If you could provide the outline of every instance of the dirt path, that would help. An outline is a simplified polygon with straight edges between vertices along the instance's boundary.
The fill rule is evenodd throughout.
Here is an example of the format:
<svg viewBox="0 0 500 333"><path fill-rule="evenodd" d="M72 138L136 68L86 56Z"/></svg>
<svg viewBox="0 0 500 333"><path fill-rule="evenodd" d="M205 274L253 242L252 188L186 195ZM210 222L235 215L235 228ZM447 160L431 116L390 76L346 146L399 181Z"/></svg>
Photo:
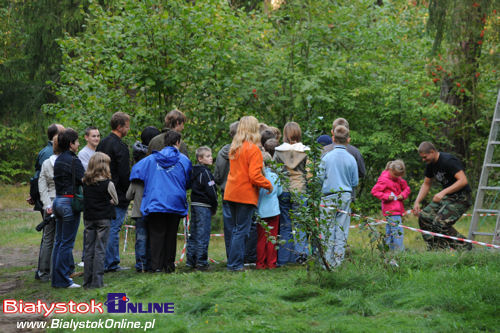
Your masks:
<svg viewBox="0 0 500 333"><path fill-rule="evenodd" d="M0 248L0 300L4 298L3 296L23 286L23 278L21 277L27 274L30 276L34 276L35 267L37 266L37 258L38 248L34 246L23 248ZM17 322L24 321L43 320L43 317L30 315L4 315L2 310L0 314L0 332L4 333L17 332L40 332L43 330L37 329L16 329ZM9 268L13 268L14 267L29 267L29 269L4 272Z"/></svg>

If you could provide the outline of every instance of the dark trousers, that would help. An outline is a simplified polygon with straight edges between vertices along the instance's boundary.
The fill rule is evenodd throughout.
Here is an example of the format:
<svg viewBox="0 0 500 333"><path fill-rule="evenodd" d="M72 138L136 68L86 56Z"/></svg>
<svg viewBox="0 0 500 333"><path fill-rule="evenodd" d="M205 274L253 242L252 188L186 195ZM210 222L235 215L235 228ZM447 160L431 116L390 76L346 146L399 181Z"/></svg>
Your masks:
<svg viewBox="0 0 500 333"><path fill-rule="evenodd" d="M252 220L248 234L245 240L245 253L244 262L247 263L256 263L257 257L257 240L258 236L257 229L257 224L255 215L253 215Z"/></svg>
<svg viewBox="0 0 500 333"><path fill-rule="evenodd" d="M36 272L37 278L43 281L48 281L51 275L51 260L52 254L55 238L56 224L55 220L53 220L44 227L43 232L39 255L38 268Z"/></svg>
<svg viewBox="0 0 500 333"><path fill-rule="evenodd" d="M147 218L148 229L151 249L151 265L153 272L163 271L170 273L175 271L175 260L176 252L177 234L179 223L181 216L176 214L166 213L150 213Z"/></svg>
<svg viewBox="0 0 500 333"><path fill-rule="evenodd" d="M135 252L136 262L135 267L138 272L151 270L151 263L150 244L148 235L146 217L133 218L135 219L136 233Z"/></svg>
<svg viewBox="0 0 500 333"><path fill-rule="evenodd" d="M85 239L84 247L84 282L83 286L87 288L98 288L103 287L104 264L106 252L106 248L109 235L110 223L111 219L103 219L99 220L84 220L85 229L84 232L84 241Z"/></svg>

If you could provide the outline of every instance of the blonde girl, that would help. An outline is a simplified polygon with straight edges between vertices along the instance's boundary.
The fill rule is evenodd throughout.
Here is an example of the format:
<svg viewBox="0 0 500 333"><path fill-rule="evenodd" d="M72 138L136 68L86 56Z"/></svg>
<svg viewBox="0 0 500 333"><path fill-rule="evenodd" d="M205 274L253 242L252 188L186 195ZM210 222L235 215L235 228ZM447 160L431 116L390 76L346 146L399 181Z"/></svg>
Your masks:
<svg viewBox="0 0 500 333"><path fill-rule="evenodd" d="M387 163L386 168L381 174L371 191L372 195L381 200L383 215L391 222L386 225L386 236L385 241L391 250L404 250L403 239L403 229L400 225L405 211L403 201L408 198L410 192L410 188L407 183L402 177L405 173L405 163L401 160L395 160Z"/></svg>
<svg viewBox="0 0 500 333"><path fill-rule="evenodd" d="M241 117L236 134L233 139L229 153L230 167L223 199L228 202L231 210L231 221L228 227L230 233L227 252L228 254L227 269L231 271L239 271L243 270L245 247L245 238L249 231L252 221L253 214L257 206L259 195L259 188L266 188L270 193L273 189L272 184L263 176L263 157L258 145L260 141L259 126L258 120L252 116Z"/></svg>
<svg viewBox="0 0 500 333"><path fill-rule="evenodd" d="M83 287L88 288L98 288L103 286L104 264L106 249L111 219L115 218L115 210L114 205L118 205L118 198L114 184L111 180L110 166L110 157L104 153L97 152L90 158L87 170L83 179L84 207L83 215L85 228L84 231L84 282Z"/></svg>

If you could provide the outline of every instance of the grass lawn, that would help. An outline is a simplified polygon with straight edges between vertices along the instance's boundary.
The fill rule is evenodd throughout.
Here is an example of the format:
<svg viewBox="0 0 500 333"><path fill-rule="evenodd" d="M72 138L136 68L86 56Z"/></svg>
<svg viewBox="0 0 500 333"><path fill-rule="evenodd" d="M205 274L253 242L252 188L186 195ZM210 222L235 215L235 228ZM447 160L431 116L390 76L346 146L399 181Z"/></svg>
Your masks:
<svg viewBox="0 0 500 333"><path fill-rule="evenodd" d="M209 256L218 261L208 272L192 272L181 262L175 274L138 274L134 270L104 275L106 287L98 290L72 289L52 289L49 284L35 281L33 277L37 259L40 234L33 229L40 220L39 213L12 210L18 200L3 200L4 196L23 198L16 189L1 187L0 195L4 208L0 213L0 299L20 299L24 301L67 302L88 302L92 299L104 303L109 292L125 292L130 302L155 303L174 303L175 314L108 314L96 315L61 315L49 317L68 321L72 318L79 321L113 318L117 321L124 319L143 322L155 319L154 331L163 332L317 332L331 331L346 332L423 332L494 331L499 330L500 278L500 257L498 252L478 247L470 252L427 252L419 234L405 231L406 252L389 255L398 262L399 268L387 264L377 251L371 251L365 231L353 230L348 238L352 251L340 269L330 273L319 272L312 267L308 272L305 266L292 266L269 271L248 270L242 273L228 273L224 265L225 254L223 238L211 238ZM134 267L133 232L129 236L127 252L122 254L122 265ZM0 318L0 331L13 330L12 322L16 320L40 319L21 315L11 319L3 314ZM81 225L74 252L76 262L80 261L83 229ZM466 234L470 220L464 217L457 224L457 229ZM135 332L143 329L116 329L90 330L98 332ZM403 222L411 226L417 226L417 219L411 218ZM178 238L178 257L183 244L183 238ZM82 284L82 277L77 277L74 282ZM493 220L485 220L487 227ZM71 331L71 329L55 330L48 331Z"/></svg>

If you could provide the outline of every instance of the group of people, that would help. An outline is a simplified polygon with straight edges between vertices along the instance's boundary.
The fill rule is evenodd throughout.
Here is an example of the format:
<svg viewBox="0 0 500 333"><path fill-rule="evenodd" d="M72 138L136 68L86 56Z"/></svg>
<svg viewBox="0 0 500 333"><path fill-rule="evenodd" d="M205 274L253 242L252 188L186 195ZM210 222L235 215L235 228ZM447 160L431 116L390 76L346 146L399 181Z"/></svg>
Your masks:
<svg viewBox="0 0 500 333"><path fill-rule="evenodd" d="M282 143L280 129L261 123L253 116L245 116L228 127L233 141L218 151L213 175L209 167L213 164L212 150L205 145L196 149L194 167L188 156L188 149L181 135L187 118L180 110L172 110L165 116L165 128L161 131L152 126L146 127L132 149L134 165L131 169L129 149L123 140L130 128L130 116L117 111L110 120L111 133L101 141L99 129L91 126L85 130L86 147L79 151L78 132L55 123L48 128L48 144L37 156L34 179L38 182L39 199L31 193L30 203L37 204L48 223L44 225L36 278L45 281L50 280L53 287L76 288L81 286L73 282L75 267L72 251L80 222L80 211L75 203L79 200L79 188L83 190L84 247L82 257L84 269L83 286L89 288L103 287L103 273L128 269L120 266L119 233L128 212L129 204L133 201L131 215L136 225L136 272L174 272L179 221L188 214L187 190L191 189L190 226L187 244L187 266L202 271L209 269L208 252L212 217L218 209L218 192L221 192L227 267L228 271L242 271L250 253L255 252L256 269L270 269L292 263L303 263L311 256L310 237L293 220L293 212L306 202L295 198L305 198L310 175L307 158L310 148L302 143L302 132L299 124L290 121L284 126ZM342 117L332 123L331 135L320 136L316 141L324 146L318 173L322 186L322 217L328 221L328 232L324 235L326 247L324 266L336 267L343 262L350 221L350 207L360 178L365 177L365 166L360 151L350 144L349 123ZM417 150L427 165L424 182L413 205L413 212L418 215L421 228L460 237L453 225L471 205L471 191L461 162L453 155L437 151L431 142L423 142ZM403 250L403 230L400 225L405 211L403 202L410 195L410 188L404 179L405 167L403 160L389 161L372 189L372 194L382 202L382 214L387 217L386 242L391 249ZM430 248L471 248L468 243L423 235ZM421 211L420 204L427 195L434 179L441 183L443 190L434 196L431 203ZM272 161L280 164L278 169L271 167Z"/></svg>

